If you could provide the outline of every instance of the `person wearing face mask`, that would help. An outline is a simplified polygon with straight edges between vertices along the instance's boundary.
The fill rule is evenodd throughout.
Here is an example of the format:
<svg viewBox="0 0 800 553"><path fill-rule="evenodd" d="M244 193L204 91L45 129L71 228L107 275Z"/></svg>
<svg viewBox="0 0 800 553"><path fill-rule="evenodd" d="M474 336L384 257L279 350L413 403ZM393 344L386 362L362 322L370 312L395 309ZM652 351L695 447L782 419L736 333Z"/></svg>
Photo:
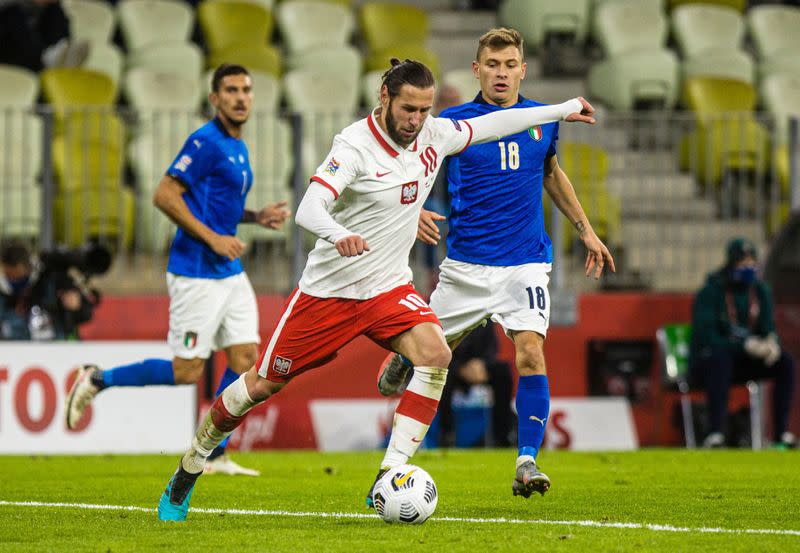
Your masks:
<svg viewBox="0 0 800 553"><path fill-rule="evenodd" d="M704 442L705 447L720 447L724 445L728 397L731 384L754 379L775 379L773 390L773 415L774 443L781 447L793 447L796 439L788 430L788 420L794 387L794 361L781 347L776 331L771 293L766 283L759 279L757 269L757 252L753 243L744 238L735 238L727 245L726 265L707 276L706 283L696 296L692 312L692 335L689 360L691 379L706 390L710 430Z"/></svg>
<svg viewBox="0 0 800 553"><path fill-rule="evenodd" d="M24 246L16 244L10 244L2 248L0 255L0 339L29 339L30 335L26 323L27 301L26 299L30 292L33 268L28 250Z"/></svg>

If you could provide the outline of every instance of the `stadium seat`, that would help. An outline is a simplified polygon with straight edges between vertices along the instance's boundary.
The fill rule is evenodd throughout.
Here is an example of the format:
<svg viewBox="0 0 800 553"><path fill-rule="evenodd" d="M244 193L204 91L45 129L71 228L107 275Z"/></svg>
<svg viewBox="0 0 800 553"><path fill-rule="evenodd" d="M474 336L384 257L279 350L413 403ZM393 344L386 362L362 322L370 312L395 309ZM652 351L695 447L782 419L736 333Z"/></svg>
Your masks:
<svg viewBox="0 0 800 553"><path fill-rule="evenodd" d="M291 180L294 162L292 150L292 134L289 125L283 120L268 114L255 114L244 128L243 137L248 147L253 174L253 185L247 199L247 209L259 210L269 204L281 201L288 201L290 209L294 210ZM237 236L247 243L257 240L287 240L291 230L291 224L284 224L284 229L276 231L255 225L239 225Z"/></svg>
<svg viewBox="0 0 800 553"><path fill-rule="evenodd" d="M366 71L380 70L385 71L390 68L390 61L393 57L401 60L410 59L422 62L429 67L438 80L440 73L440 64L437 55L426 47L420 44L398 44L381 51L374 52L365 60L365 67Z"/></svg>
<svg viewBox="0 0 800 553"><path fill-rule="evenodd" d="M612 57L623 52L641 50L655 50L665 46L668 32L668 26L664 14L654 9L652 5L646 3L632 2L605 2L597 7L594 22L594 33L607 57Z"/></svg>
<svg viewBox="0 0 800 553"><path fill-rule="evenodd" d="M281 83L271 74L264 73L257 71L252 71L248 69L252 81L253 89L253 103L252 110L254 114L259 112L268 113L273 113L277 111L279 105L281 94ZM207 99L207 94L211 92L212 81L214 70L207 71L203 84L203 97Z"/></svg>
<svg viewBox="0 0 800 553"><path fill-rule="evenodd" d="M349 81L356 82L362 74L362 58L357 49L349 45L337 46L332 46L326 47L318 47L298 52L288 58L287 65L287 70L306 70L316 72L334 72L340 74Z"/></svg>
<svg viewBox="0 0 800 553"><path fill-rule="evenodd" d="M590 144L565 142L558 145L558 164L568 176L582 205L597 235L610 246L618 245L620 241L621 215L620 199L609 192L606 186L609 162L607 153L601 148ZM563 217L563 230L567 246L577 239L573 225Z"/></svg>
<svg viewBox="0 0 800 553"><path fill-rule="evenodd" d="M457 90L463 102L469 102L474 98L480 90L480 84L478 80L471 69L457 69L446 72L442 78L442 84L451 86Z"/></svg>
<svg viewBox="0 0 800 553"><path fill-rule="evenodd" d="M789 121L791 117L800 119L800 74L795 75L786 73L772 75L764 79L761 85L761 97L762 103L766 109L775 119L776 139L776 144L784 144L788 141Z"/></svg>
<svg viewBox="0 0 800 553"><path fill-rule="evenodd" d="M349 42L355 27L355 17L352 11L344 5L316 0L314 1L299 0L295 1L283 2L277 7L276 16L276 22L289 54L294 54L312 48L344 46Z"/></svg>
<svg viewBox="0 0 800 553"><path fill-rule="evenodd" d="M3 108L10 107L31 107L35 102L38 95L39 87L39 81L37 75L31 71L20 67L0 64L0 81L4 85L0 89L0 104Z"/></svg>
<svg viewBox="0 0 800 553"><path fill-rule="evenodd" d="M42 122L40 118L24 108L6 106L0 105L0 191L6 184L10 185L22 182L33 183L40 171L42 158Z"/></svg>
<svg viewBox="0 0 800 553"><path fill-rule="evenodd" d="M548 34L570 35L577 44L582 44L585 40L588 28L590 0L507 0L501 4L498 15L499 21L505 26L517 29L523 36L527 44L536 49L542 46Z"/></svg>
<svg viewBox="0 0 800 553"><path fill-rule="evenodd" d="M88 56L82 65L82 68L99 72L105 74L111 78L115 85L119 84L123 68L123 54L117 46L109 43L93 43L90 48Z"/></svg>
<svg viewBox="0 0 800 553"><path fill-rule="evenodd" d="M63 0L63 7L70 20L70 37L79 40L86 40L93 44L110 42L113 33L115 22L114 11L109 3L98 0Z"/></svg>
<svg viewBox="0 0 800 553"><path fill-rule="evenodd" d="M0 183L0 220L0 238L38 238L41 233L41 217L42 207L41 190L38 184L34 180L16 181L12 186L4 175L3 183Z"/></svg>
<svg viewBox="0 0 800 553"><path fill-rule="evenodd" d="M153 43L143 46L135 51L130 53L127 59L128 69L143 67L167 72L171 71L199 79L203 70L204 60L203 53L197 45L185 42L164 42L160 43Z"/></svg>
<svg viewBox="0 0 800 553"><path fill-rule="evenodd" d="M197 15L206 43L211 53L214 54L234 44L242 44L263 45L267 44L272 31L273 21L271 12L261 5L248 2L206 0L198 6Z"/></svg>
<svg viewBox="0 0 800 553"><path fill-rule="evenodd" d="M402 44L414 44L425 47L428 38L429 28L429 22L427 14L421 9L410 5L387 2L368 2L363 5L359 13L360 27L370 53L381 51Z"/></svg>
<svg viewBox="0 0 800 553"><path fill-rule="evenodd" d="M208 69L213 69L224 63L233 63L242 65L250 71L258 71L279 78L282 73L282 58L279 52L275 47L265 44L233 44L221 50L213 53L206 60Z"/></svg>
<svg viewBox="0 0 800 553"><path fill-rule="evenodd" d="M50 104L56 107L77 106L112 106L116 98L117 90L112 79L107 75L95 71L77 68L51 68L41 72L42 91L45 98Z"/></svg>
<svg viewBox="0 0 800 553"><path fill-rule="evenodd" d="M703 76L724 78L742 81L753 84L755 80L755 66L750 56L742 50L722 48L716 48L701 52L685 60L682 66L684 79L697 76Z"/></svg>
<svg viewBox="0 0 800 553"><path fill-rule="evenodd" d="M58 136L52 140L53 169L58 181L60 190L66 191L90 188L118 187L121 182L123 163L123 157L120 151L101 142L90 142L75 138Z"/></svg>
<svg viewBox="0 0 800 553"><path fill-rule="evenodd" d="M684 84L685 103L696 116L697 128L684 138L681 144L681 169L691 170L700 182L711 185L718 183L725 172L751 172L766 174L770 166L770 141L768 131L754 118L755 89L747 82L709 77L690 77Z"/></svg>
<svg viewBox="0 0 800 553"><path fill-rule="evenodd" d="M127 72L123 88L129 104L135 111L137 122L136 133L154 132L154 126L172 129L182 133L189 128L196 128L197 110L201 103L202 94L200 82L185 75L172 72L166 73L144 68L137 68Z"/></svg>
<svg viewBox="0 0 800 553"><path fill-rule="evenodd" d="M361 78L361 85L360 85L363 103L368 108L373 108L379 103L379 96L385 70L375 70L365 73Z"/></svg>
<svg viewBox="0 0 800 553"><path fill-rule="evenodd" d="M668 49L649 50L624 52L595 64L591 67L588 78L588 85L590 94L614 110L630 110L641 107L656 107L672 109L678 100L679 64L676 54Z"/></svg>
<svg viewBox="0 0 800 553"><path fill-rule="evenodd" d="M657 330L656 336L661 364L663 381L665 385L673 387L679 391L686 448L695 448L697 444L691 398L690 394L692 390L689 380L689 358L691 335L691 325L684 323L665 324ZM761 449L763 440L762 405L760 392L762 385L759 381L748 381L746 385L749 393L752 449Z"/></svg>
<svg viewBox="0 0 800 553"><path fill-rule="evenodd" d="M744 20L740 12L730 7L707 4L685 4L674 9L671 15L673 34L684 58L688 58L699 55L704 51L714 49L735 51L740 48L745 34L745 27Z"/></svg>
<svg viewBox="0 0 800 553"><path fill-rule="evenodd" d="M800 7L774 5L760 5L752 7L746 15L751 38L761 61L768 61L771 57L783 52L792 52L796 55L800 47Z"/></svg>
<svg viewBox="0 0 800 553"><path fill-rule="evenodd" d="M674 10L681 6L689 4L702 4L726 7L734 9L740 13L744 12L747 5L747 0L669 0L669 9Z"/></svg>
<svg viewBox="0 0 800 553"><path fill-rule="evenodd" d="M761 61L758 65L757 70L759 79L763 79L771 75L788 73L794 75L800 75L800 56L797 55L797 51L791 49L778 52L766 60Z"/></svg>
<svg viewBox="0 0 800 553"><path fill-rule="evenodd" d="M168 41L189 41L194 23L194 13L189 4L175 0L122 0L117 6L117 12L122 33L128 51L132 52L150 44Z"/></svg>
<svg viewBox="0 0 800 553"><path fill-rule="evenodd" d="M133 236L134 196L130 189L121 186L114 188L110 187L82 189L78 191L65 191L56 195L54 202L53 228L56 241L69 247L78 247L93 239L98 239L102 242L119 244L124 247L130 246Z"/></svg>

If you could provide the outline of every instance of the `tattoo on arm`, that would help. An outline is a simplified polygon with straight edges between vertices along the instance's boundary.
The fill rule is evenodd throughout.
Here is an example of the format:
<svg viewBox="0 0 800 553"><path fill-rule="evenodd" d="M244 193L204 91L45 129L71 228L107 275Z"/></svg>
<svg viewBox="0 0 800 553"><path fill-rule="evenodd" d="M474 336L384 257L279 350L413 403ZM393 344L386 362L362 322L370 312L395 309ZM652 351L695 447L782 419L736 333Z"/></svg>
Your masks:
<svg viewBox="0 0 800 553"><path fill-rule="evenodd" d="M575 228L576 228L579 234L579 236L581 236L585 233L586 229L586 227L583 221L577 221L575 224Z"/></svg>

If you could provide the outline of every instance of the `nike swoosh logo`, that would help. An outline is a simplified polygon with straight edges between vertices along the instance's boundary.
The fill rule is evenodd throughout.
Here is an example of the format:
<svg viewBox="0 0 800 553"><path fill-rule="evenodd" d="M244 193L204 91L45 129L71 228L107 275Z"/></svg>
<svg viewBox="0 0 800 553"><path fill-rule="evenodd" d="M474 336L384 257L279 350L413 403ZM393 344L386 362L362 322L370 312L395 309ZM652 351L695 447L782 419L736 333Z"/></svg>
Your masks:
<svg viewBox="0 0 800 553"><path fill-rule="evenodd" d="M391 173L391 171L388 171L384 173L376 172L376 177L379 178L380 178L387 175Z"/></svg>
<svg viewBox="0 0 800 553"><path fill-rule="evenodd" d="M415 443L421 443L422 440L416 438L412 438L411 441Z"/></svg>
<svg viewBox="0 0 800 553"><path fill-rule="evenodd" d="M395 477L394 482L395 484L398 488L403 486L408 479L416 470L417 469L413 469L407 473L402 477L399 479Z"/></svg>
<svg viewBox="0 0 800 553"><path fill-rule="evenodd" d="M420 315L429 315L435 313L432 311L422 311L421 310Z"/></svg>
<svg viewBox="0 0 800 553"><path fill-rule="evenodd" d="M541 419L535 416L530 416L529 419L535 421L540 422L541 425L544 426L547 419L548 418L542 419Z"/></svg>

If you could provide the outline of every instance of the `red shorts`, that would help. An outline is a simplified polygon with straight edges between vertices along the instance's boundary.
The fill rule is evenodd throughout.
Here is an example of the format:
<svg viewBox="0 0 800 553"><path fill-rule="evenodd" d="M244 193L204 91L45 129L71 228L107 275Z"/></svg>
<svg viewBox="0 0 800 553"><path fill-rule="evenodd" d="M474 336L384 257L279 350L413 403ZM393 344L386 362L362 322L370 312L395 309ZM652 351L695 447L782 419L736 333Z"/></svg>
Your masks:
<svg viewBox="0 0 800 553"><path fill-rule="evenodd" d="M428 305L417 293L411 283L393 289L370 299L362 300L338 298L320 298L304 294L296 288L287 300L280 319L258 361L259 375L275 382L286 381L307 370L321 366L334 358L338 350L360 335L365 335L382 347L389 349L389 340L420 323L429 322L442 326L437 317Z"/></svg>

